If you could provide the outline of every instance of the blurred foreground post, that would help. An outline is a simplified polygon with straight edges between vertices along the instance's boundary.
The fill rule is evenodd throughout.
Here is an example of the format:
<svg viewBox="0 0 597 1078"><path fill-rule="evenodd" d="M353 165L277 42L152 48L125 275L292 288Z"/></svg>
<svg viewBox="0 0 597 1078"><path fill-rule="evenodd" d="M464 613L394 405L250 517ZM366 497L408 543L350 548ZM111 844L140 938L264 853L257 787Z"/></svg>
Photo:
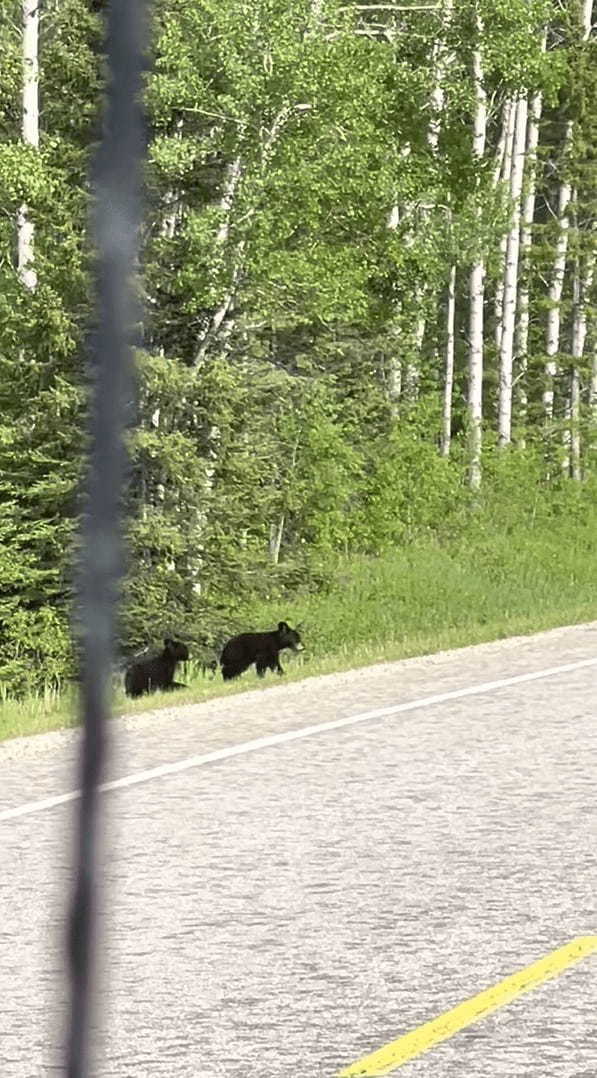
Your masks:
<svg viewBox="0 0 597 1078"><path fill-rule="evenodd" d="M132 342L137 313L131 276L136 267L140 207L139 190L143 143L139 100L144 42L144 0L113 0L107 7L107 86L102 140L94 165L94 227L97 309L89 366L91 398L90 455L81 537L78 619L81 626L81 696L84 727L81 763L81 794L75 855L76 878L69 923L68 942L70 982L70 1026L68 1034L66 1072L70 1078L86 1078L91 1074L90 1033L94 1010L95 954L97 946L98 783L102 780L105 752L105 724L108 713L117 596L122 567L120 516L125 466L124 434L133 412Z"/></svg>

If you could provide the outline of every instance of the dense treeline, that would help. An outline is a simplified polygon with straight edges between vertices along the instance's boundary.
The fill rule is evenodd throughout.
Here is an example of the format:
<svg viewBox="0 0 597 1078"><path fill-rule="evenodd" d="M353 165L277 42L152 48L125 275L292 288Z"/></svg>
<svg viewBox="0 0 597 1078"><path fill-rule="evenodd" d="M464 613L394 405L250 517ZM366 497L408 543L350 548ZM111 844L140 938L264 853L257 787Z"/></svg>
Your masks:
<svg viewBox="0 0 597 1078"><path fill-rule="evenodd" d="M590 487L597 442L597 340L595 304L597 66L591 0L472 0L417 4L345 3L325 0L155 0L146 103L149 142L141 283L147 317L139 359L138 417L130 438L129 561L121 635L128 649L174 632L211 643L239 625L251 597L283 595L323 585L331 556L354 552L374 554L424 535L444 540L466 531L471 513L534 519L554 513ZM84 346L93 320L87 229L90 156L99 133L102 73L102 16L82 0L0 0L0 167L0 677L11 693L57 681L72 671L69 626L72 549L85 447Z"/></svg>

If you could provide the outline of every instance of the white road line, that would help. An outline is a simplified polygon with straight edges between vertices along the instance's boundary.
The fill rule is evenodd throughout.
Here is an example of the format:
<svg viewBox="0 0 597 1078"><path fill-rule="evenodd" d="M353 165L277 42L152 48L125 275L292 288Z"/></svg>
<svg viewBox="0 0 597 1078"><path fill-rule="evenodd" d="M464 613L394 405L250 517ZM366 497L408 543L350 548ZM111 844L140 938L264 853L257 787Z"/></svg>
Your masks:
<svg viewBox="0 0 597 1078"><path fill-rule="evenodd" d="M465 697L487 693L507 687L550 677L597 665L597 657L532 672L421 698L406 703L364 712L336 720L262 737L208 753L192 756L173 763L165 764L101 784L99 788L103 793L136 785L169 775L174 774L262 749L361 723L370 720L401 714ZM0 811L0 822L35 813L78 799L81 791L77 790L29 803Z"/></svg>

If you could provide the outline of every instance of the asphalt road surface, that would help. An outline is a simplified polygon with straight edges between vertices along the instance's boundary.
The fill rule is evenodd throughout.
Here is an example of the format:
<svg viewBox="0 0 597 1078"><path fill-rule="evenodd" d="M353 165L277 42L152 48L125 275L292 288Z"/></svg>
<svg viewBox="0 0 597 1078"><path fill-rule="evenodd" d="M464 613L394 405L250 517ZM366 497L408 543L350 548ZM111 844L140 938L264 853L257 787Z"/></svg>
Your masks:
<svg viewBox="0 0 597 1078"><path fill-rule="evenodd" d="M102 794L106 828L102 1000L97 1061L97 1078L331 1078L344 1066L453 1007L578 936L597 933L597 664L503 685L490 684L597 658L597 623L537 635L255 691L227 699L115 720L110 778L133 776L133 784ZM69 890L74 803L30 804L74 790L78 733L70 731L0 745L0 1071L2 1078L34 1078L61 1073L65 992L63 943L65 906ZM400 1078L593 1078L597 1073L597 960L595 955L400 1068ZM254 746L225 758L139 779L139 772L287 731L303 731L305 736ZM392 713L309 733L306 728L382 709ZM453 696L433 703L414 703L447 692ZM7 819L6 810L21 807L26 814ZM483 691L456 695L484 683Z"/></svg>

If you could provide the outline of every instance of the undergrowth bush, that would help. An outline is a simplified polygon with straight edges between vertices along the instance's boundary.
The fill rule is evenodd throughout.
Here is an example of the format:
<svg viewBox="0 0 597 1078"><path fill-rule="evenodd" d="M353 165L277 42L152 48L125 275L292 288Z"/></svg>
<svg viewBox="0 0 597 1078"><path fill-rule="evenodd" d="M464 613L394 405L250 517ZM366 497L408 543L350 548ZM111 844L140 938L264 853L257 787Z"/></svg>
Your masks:
<svg viewBox="0 0 597 1078"><path fill-rule="evenodd" d="M428 416L415 414L369 448L352 492L347 477L355 461L344 458L336 494L326 498L316 482L302 509L290 499L275 508L287 514L289 530L277 564L272 563L264 537L223 534L218 563L217 530L212 529L201 559L191 567L185 551L167 538L172 525L157 528L154 553L141 562L131 559L119 625L118 653L121 664L142 647L158 645L166 635L181 636L198 655L218 650L229 635L288 616L311 622L315 639L326 649L405 637L424 621L430 627L488 623L496 617L493 594L499 589L509 615L562 607L562 618L572 607L574 580L586 590L596 566L597 482L572 483L559 475L546 484L543 461L537 450L485 451L483 489L474 499L465 481L465 469L457 445L453 457L443 460L425 434ZM33 599L19 606L13 599L0 604L0 686L5 697L58 689L75 674L67 604L38 603ZM321 472L327 484L333 483L329 453ZM330 527L316 522L331 511ZM330 454L335 442L329 433L324 436ZM316 454L310 456L311 468L316 469ZM345 504L342 526L337 515Z"/></svg>

